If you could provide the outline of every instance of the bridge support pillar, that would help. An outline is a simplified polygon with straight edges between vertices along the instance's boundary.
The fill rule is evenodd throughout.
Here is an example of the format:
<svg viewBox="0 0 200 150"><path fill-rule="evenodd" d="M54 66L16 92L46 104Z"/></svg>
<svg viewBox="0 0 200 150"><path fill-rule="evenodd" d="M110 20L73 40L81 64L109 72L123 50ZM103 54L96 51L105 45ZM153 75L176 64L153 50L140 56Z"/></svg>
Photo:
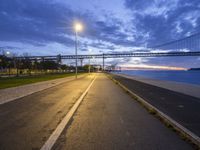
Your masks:
<svg viewBox="0 0 200 150"><path fill-rule="evenodd" d="M80 58L81 67L83 67L83 58Z"/></svg>

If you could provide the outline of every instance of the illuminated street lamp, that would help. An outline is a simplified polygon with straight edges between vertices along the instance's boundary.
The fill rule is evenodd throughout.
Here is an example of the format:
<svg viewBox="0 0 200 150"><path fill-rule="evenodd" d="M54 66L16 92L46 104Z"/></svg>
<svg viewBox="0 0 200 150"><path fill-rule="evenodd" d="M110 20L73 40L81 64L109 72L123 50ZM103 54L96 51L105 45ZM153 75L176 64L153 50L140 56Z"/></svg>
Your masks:
<svg viewBox="0 0 200 150"><path fill-rule="evenodd" d="M77 65L77 54L78 44L77 35L78 37L78 32L81 32L83 29L83 25L80 23L76 22L74 25L75 35L75 48L76 62L76 72L75 70L76 78L77 80L77 74L78 70Z"/></svg>
<svg viewBox="0 0 200 150"><path fill-rule="evenodd" d="M6 55L10 55L10 52L8 51L7 50Z"/></svg>

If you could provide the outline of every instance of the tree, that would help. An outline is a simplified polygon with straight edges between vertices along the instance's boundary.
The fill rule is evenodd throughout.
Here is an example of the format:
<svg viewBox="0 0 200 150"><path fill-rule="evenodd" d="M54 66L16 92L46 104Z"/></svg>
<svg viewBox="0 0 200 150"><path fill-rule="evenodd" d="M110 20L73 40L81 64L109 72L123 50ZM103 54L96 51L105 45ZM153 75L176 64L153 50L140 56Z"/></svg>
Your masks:
<svg viewBox="0 0 200 150"><path fill-rule="evenodd" d="M58 69L59 65L59 64L54 61L43 61L44 62L41 62L42 67L43 65L43 69L47 70L48 69L52 70L53 69Z"/></svg>
<svg viewBox="0 0 200 150"><path fill-rule="evenodd" d="M63 64L59 67L63 70L69 70L69 66L68 66L64 64Z"/></svg>

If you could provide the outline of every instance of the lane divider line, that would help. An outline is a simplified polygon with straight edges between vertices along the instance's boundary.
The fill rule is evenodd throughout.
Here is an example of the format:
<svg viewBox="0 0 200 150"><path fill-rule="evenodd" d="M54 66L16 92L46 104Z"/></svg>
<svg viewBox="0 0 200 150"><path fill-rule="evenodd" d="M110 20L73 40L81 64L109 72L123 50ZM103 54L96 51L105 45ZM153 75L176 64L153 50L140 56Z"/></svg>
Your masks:
<svg viewBox="0 0 200 150"><path fill-rule="evenodd" d="M200 149L200 137L195 134L186 128L170 117L164 113L159 110L159 109L152 105L136 94L130 90L125 86L121 83L115 79L110 75L107 75L107 77L111 79L113 82L117 84L131 96L137 101L142 104L145 108L151 111L155 112L156 115L162 119L164 123L167 123L171 125L175 130L186 138L190 142L195 145Z"/></svg>
<svg viewBox="0 0 200 150"><path fill-rule="evenodd" d="M54 131L45 143L40 150L51 150L54 145L61 134L62 132L65 128L76 111L80 105L80 104L83 100L86 95L93 84L96 78L97 78L96 75L90 84L84 92L79 98L67 114L56 128Z"/></svg>

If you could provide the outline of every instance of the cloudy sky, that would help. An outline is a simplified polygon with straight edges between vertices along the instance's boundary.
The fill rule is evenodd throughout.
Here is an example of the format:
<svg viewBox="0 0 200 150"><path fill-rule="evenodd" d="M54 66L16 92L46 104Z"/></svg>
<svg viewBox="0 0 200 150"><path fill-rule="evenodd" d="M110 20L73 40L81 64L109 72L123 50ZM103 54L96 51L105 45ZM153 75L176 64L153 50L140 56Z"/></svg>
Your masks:
<svg viewBox="0 0 200 150"><path fill-rule="evenodd" d="M78 20L84 24L84 31L79 34L79 54L88 54L90 49L94 53L106 53L125 52L136 51L134 52L153 51L144 47L151 47L175 40L183 38L200 32L200 0L0 0L0 50L10 51L18 54L29 53L29 55L46 55L69 54L74 54L74 38L73 23ZM183 67L200 67L200 57L180 58L176 58L135 58L113 59L106 60L107 64L117 64L123 66L160 66ZM195 50L199 50L199 45L192 49ZM155 51L162 51L161 48Z"/></svg>

